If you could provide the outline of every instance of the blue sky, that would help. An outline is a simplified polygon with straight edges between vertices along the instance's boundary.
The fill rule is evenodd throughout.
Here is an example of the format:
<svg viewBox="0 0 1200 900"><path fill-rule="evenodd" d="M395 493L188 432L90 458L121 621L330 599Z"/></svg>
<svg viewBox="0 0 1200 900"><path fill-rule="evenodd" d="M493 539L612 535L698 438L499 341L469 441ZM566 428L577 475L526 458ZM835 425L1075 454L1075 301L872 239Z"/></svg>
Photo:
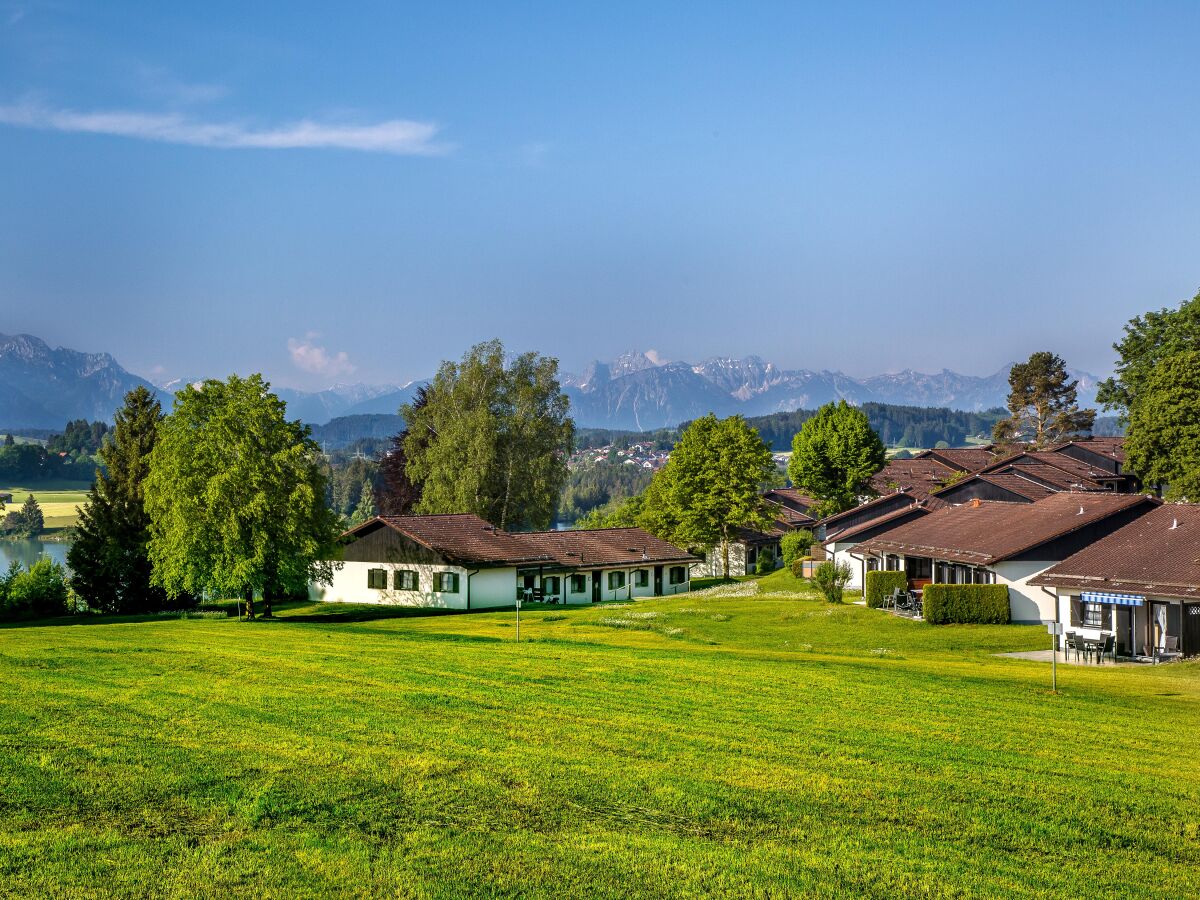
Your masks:
<svg viewBox="0 0 1200 900"><path fill-rule="evenodd" d="M1189 298L1200 285L1200 82L1200 4L703 4L349 4L40 2L0 1L0 332L34 332L53 344L113 352L125 366L149 377L263 371L278 383L311 388L337 381L406 382L487 337L558 356L567 370L634 348L653 348L669 360L755 353L783 365L868 374L907 367L985 373L1038 349L1054 349L1077 367L1105 373L1122 324L1134 314Z"/></svg>

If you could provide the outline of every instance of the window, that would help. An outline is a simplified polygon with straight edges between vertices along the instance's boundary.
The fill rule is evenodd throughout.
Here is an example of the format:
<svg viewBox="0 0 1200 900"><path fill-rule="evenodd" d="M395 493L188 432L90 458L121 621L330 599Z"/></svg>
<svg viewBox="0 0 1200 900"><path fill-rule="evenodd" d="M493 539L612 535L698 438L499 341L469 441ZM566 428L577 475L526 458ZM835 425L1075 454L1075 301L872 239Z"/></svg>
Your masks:
<svg viewBox="0 0 1200 900"><path fill-rule="evenodd" d="M608 572L608 590L615 590L624 587L626 578L625 573L620 571Z"/></svg>
<svg viewBox="0 0 1200 900"><path fill-rule="evenodd" d="M572 593L583 593L586 589L586 575L580 574L574 574L570 576L570 589Z"/></svg>
<svg viewBox="0 0 1200 900"><path fill-rule="evenodd" d="M456 573L451 573L444 572L434 574L434 591L442 593L457 593L459 590L459 575Z"/></svg>
<svg viewBox="0 0 1200 900"><path fill-rule="evenodd" d="M649 587L649 571L645 569L641 569L634 572L635 586L640 587Z"/></svg>
<svg viewBox="0 0 1200 900"><path fill-rule="evenodd" d="M407 570L396 570L393 574L393 589L398 590L414 591L419 589L419 577L417 571Z"/></svg>
<svg viewBox="0 0 1200 900"><path fill-rule="evenodd" d="M368 589L386 590L387 586L387 572L383 569L369 569L367 573L368 577Z"/></svg>
<svg viewBox="0 0 1200 900"><path fill-rule="evenodd" d="M560 592L560 579L556 575L543 578L542 582L543 594L549 596L557 596Z"/></svg>
<svg viewBox="0 0 1200 900"><path fill-rule="evenodd" d="M685 567L681 566L674 566L669 569L669 584L674 585L681 584L687 580Z"/></svg>
<svg viewBox="0 0 1200 900"><path fill-rule="evenodd" d="M930 579L932 576L932 561L926 558L912 557L906 557L905 568L910 579Z"/></svg>
<svg viewBox="0 0 1200 900"><path fill-rule="evenodd" d="M1082 603L1082 625L1092 627L1102 627L1103 623L1103 616L1102 605L1098 603Z"/></svg>

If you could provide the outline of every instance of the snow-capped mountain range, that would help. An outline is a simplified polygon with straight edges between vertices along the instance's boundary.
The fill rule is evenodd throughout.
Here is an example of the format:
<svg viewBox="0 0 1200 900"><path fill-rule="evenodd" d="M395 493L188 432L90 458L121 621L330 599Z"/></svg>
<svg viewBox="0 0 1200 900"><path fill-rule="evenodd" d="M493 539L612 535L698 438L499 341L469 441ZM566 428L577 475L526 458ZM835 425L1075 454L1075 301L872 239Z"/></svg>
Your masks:
<svg viewBox="0 0 1200 900"><path fill-rule="evenodd" d="M812 409L841 398L855 404L870 402L967 410L982 410L1006 405L1009 365L988 376L965 375L946 370L934 375L907 370L859 379L837 371L785 370L754 355L742 358L716 357L697 364L659 361L656 354L633 351L610 363L594 362L580 375L563 375L563 387L571 397L576 423L582 426L646 430L674 425L708 412L753 416L800 409ZM1099 377L1075 370L1071 376L1078 379L1080 405L1094 405Z"/></svg>
<svg viewBox="0 0 1200 900"><path fill-rule="evenodd" d="M723 416L737 413L750 416L817 407L833 400L977 410L1003 406L1008 392L1008 366L988 376L964 375L947 370L931 375L907 370L860 379L835 371L785 370L756 356L706 359L698 364L665 361L652 351L636 351L608 362L594 361L579 375L564 374L561 380L578 426L641 430L669 427L711 412ZM110 355L51 348L38 337L0 335L0 429L58 429L74 418L110 420L126 392L140 384L157 390L169 410L171 393L198 378L178 378L155 385L123 369ZM313 424L324 424L335 418L363 414L395 414L424 381L400 385L337 384L316 393L283 388L277 392L287 402L290 415ZM1078 380L1080 405L1094 405L1098 377L1084 372L1071 373Z"/></svg>

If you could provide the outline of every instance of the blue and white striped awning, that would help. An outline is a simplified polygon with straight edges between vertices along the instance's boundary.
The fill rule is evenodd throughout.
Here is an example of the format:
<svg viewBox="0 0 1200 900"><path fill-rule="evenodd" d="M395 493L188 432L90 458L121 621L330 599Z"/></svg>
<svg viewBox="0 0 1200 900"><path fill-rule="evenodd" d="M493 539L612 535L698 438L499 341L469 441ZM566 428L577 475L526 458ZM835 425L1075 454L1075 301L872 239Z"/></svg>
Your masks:
<svg viewBox="0 0 1200 900"><path fill-rule="evenodd" d="M1141 595L1124 594L1083 591L1081 595L1082 602L1110 604L1125 606L1140 606L1145 602L1145 597Z"/></svg>

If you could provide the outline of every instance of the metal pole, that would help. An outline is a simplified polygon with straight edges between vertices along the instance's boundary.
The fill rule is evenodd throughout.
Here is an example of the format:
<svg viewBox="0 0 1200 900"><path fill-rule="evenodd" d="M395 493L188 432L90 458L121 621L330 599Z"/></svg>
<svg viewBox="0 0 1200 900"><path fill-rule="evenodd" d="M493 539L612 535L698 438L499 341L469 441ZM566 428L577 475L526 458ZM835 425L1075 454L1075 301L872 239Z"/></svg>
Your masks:
<svg viewBox="0 0 1200 900"><path fill-rule="evenodd" d="M520 612L521 602L519 597L516 604L516 642L519 642L520 638Z"/></svg>
<svg viewBox="0 0 1200 900"><path fill-rule="evenodd" d="M1056 678L1056 661L1057 651L1058 635L1054 635L1052 638L1052 692L1057 693Z"/></svg>

